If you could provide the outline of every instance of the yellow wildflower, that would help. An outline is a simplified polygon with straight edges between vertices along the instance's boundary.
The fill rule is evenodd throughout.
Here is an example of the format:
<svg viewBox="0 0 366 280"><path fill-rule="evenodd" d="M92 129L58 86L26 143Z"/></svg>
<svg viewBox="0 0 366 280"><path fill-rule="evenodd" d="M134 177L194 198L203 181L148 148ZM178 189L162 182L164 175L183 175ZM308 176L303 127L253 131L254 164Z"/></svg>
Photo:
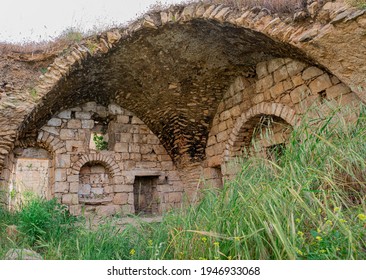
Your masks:
<svg viewBox="0 0 366 280"><path fill-rule="evenodd" d="M297 217L295 221L297 222L295 223L300 223L301 220L298 218Z"/></svg>
<svg viewBox="0 0 366 280"><path fill-rule="evenodd" d="M295 248L297 254L301 256L303 256L303 252L297 248Z"/></svg>
<svg viewBox="0 0 366 280"><path fill-rule="evenodd" d="M131 256L135 255L136 252L135 249L131 249L130 252L129 252Z"/></svg>
<svg viewBox="0 0 366 280"><path fill-rule="evenodd" d="M339 212L340 211L340 207L335 207L334 210L334 212Z"/></svg>
<svg viewBox="0 0 366 280"><path fill-rule="evenodd" d="M213 243L215 247L218 247L219 246L219 242L215 242Z"/></svg>
<svg viewBox="0 0 366 280"><path fill-rule="evenodd" d="M151 246L153 245L153 241L152 240L148 240L148 245Z"/></svg>
<svg viewBox="0 0 366 280"><path fill-rule="evenodd" d="M301 237L305 236L303 235L305 234L301 231L298 231L297 234Z"/></svg>
<svg viewBox="0 0 366 280"><path fill-rule="evenodd" d="M365 221L366 219L366 215L361 213L362 214L358 214L357 216L361 221Z"/></svg>
<svg viewBox="0 0 366 280"><path fill-rule="evenodd" d="M339 219L339 222L342 223L346 223L347 221L343 219Z"/></svg>
<svg viewBox="0 0 366 280"><path fill-rule="evenodd" d="M206 237L202 237L201 239L203 243L206 243L207 239Z"/></svg>
<svg viewBox="0 0 366 280"><path fill-rule="evenodd" d="M322 241L322 237L320 236L316 236L316 240L318 241Z"/></svg>
<svg viewBox="0 0 366 280"><path fill-rule="evenodd" d="M326 223L326 225L328 225L332 226L333 224L334 223L330 220L327 220Z"/></svg>

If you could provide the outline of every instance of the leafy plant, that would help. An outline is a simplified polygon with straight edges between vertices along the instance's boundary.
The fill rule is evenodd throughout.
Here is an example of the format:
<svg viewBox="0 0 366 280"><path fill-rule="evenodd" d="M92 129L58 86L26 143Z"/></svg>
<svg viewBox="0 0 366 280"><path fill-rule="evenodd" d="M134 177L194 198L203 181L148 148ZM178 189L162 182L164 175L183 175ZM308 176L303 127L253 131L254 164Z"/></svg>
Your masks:
<svg viewBox="0 0 366 280"><path fill-rule="evenodd" d="M93 136L93 140L96 146L96 148L98 151L107 150L108 148L108 141L107 143L104 139L104 136L102 135L94 134Z"/></svg>

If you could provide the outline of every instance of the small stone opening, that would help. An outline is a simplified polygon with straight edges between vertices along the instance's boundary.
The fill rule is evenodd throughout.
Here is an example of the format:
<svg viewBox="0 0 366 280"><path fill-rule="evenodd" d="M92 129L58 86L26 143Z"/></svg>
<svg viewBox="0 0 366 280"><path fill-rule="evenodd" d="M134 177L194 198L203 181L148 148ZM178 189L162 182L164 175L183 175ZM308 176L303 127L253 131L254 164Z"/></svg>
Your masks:
<svg viewBox="0 0 366 280"><path fill-rule="evenodd" d="M110 186L111 180L110 175L108 171L102 164L98 163L87 163L80 169L79 184L79 190L78 192L79 202L88 205L94 205L107 204L113 201L112 187Z"/></svg>
<svg viewBox="0 0 366 280"><path fill-rule="evenodd" d="M250 153L257 156L277 161L283 154L287 143L289 138L292 131L292 127L281 118L275 116L269 115L263 115L257 124L254 128L252 136L251 144Z"/></svg>
<svg viewBox="0 0 366 280"><path fill-rule="evenodd" d="M156 214L159 212L158 210L160 202L159 202L157 189L158 181L158 176L136 176L134 183L134 202L135 214L144 214L142 215Z"/></svg>

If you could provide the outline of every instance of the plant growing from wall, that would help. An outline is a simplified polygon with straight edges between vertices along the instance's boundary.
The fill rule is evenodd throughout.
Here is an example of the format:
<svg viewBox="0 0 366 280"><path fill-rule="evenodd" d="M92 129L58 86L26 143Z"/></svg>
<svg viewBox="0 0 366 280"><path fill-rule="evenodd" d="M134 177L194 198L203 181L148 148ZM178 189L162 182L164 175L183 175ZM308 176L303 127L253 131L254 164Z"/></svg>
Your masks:
<svg viewBox="0 0 366 280"><path fill-rule="evenodd" d="M104 139L104 136L102 135L94 134L93 136L93 140L95 144L96 148L98 151L107 150L108 148L108 141L107 143Z"/></svg>

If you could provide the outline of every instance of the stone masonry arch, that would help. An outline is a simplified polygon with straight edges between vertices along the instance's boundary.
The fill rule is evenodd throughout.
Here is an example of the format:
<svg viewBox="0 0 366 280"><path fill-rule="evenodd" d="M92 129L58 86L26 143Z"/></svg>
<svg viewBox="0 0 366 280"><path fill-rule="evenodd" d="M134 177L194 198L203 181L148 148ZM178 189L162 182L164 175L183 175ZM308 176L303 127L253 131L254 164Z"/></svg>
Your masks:
<svg viewBox="0 0 366 280"><path fill-rule="evenodd" d="M52 155L64 153L66 150L65 143L58 138L54 136L54 135L44 131L41 131L35 141L33 138L21 139L16 142L15 146L17 147L24 148L33 147L37 146L41 148L45 149L51 153Z"/></svg>
<svg viewBox="0 0 366 280"><path fill-rule="evenodd" d="M232 158L236 156L240 156L240 152L243 145L247 144L246 142L250 141L251 135L245 135L248 123L251 126L250 122L252 119L262 115L269 115L278 117L282 119L294 128L299 124L299 119L295 111L289 107L285 105L277 103L262 103L251 108L247 111L241 114L241 115L237 120L234 126L227 142L226 147L224 153L224 157L225 161L229 161Z"/></svg>
<svg viewBox="0 0 366 280"><path fill-rule="evenodd" d="M94 153L96 154L90 154L82 156L78 161L73 164L71 168L74 175L79 175L81 167L88 163L98 163L105 166L110 172L112 177L121 176L122 174L120 169L117 163L111 158L105 155L98 153Z"/></svg>

